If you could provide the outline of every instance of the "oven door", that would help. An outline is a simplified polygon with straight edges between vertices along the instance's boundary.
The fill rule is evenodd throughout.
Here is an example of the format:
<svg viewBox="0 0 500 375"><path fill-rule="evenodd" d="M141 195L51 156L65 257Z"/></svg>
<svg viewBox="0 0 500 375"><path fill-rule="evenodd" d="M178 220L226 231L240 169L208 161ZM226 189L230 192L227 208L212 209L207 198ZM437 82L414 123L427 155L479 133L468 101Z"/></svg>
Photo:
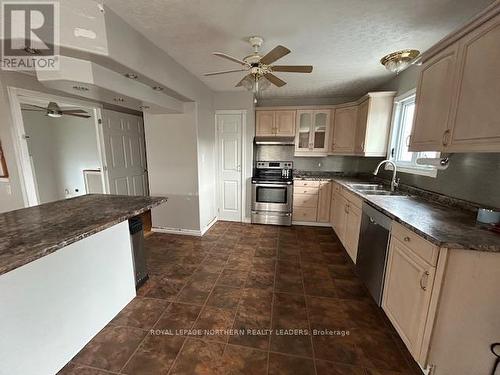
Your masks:
<svg viewBox="0 0 500 375"><path fill-rule="evenodd" d="M293 185L289 184L256 183L252 183L252 210L257 211L266 211L283 212L287 213L292 212L292 201Z"/></svg>

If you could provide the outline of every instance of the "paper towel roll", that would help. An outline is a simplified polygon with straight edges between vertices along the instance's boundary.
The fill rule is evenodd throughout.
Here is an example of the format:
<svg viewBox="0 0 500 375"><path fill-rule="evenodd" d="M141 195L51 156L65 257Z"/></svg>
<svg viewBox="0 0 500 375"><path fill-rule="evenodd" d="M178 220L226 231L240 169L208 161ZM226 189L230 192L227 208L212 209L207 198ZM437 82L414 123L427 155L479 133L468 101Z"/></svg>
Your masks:
<svg viewBox="0 0 500 375"><path fill-rule="evenodd" d="M444 170L448 168L449 164L449 160L446 158L418 158L415 162L419 165L432 166L439 170Z"/></svg>

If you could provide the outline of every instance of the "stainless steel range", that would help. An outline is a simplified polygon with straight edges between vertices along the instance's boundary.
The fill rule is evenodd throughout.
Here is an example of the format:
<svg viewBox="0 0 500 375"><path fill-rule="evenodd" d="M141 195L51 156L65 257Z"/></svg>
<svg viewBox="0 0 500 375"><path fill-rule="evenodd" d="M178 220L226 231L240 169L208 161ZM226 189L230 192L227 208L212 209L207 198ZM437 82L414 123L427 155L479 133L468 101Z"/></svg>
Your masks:
<svg viewBox="0 0 500 375"><path fill-rule="evenodd" d="M256 161L252 181L252 209L251 222L259 224L285 225L290 226L292 222L293 175L293 162L289 161L273 162L275 161Z"/></svg>

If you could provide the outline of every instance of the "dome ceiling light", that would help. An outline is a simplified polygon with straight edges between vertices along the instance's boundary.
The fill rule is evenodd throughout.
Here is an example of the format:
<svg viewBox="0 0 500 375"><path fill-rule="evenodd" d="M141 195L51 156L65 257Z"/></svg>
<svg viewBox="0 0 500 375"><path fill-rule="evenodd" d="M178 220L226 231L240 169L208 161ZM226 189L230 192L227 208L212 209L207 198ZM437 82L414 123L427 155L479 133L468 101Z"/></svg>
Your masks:
<svg viewBox="0 0 500 375"><path fill-rule="evenodd" d="M385 56L380 60L381 64L385 66L387 70L397 74L405 69L414 62L415 59L420 55L420 51L413 49L407 49L391 53Z"/></svg>

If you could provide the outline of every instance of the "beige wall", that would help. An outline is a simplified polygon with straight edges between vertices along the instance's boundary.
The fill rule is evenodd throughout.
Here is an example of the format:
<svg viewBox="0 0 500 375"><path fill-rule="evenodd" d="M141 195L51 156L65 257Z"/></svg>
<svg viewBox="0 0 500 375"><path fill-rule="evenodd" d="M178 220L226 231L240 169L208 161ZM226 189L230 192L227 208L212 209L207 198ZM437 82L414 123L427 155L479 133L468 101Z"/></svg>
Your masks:
<svg viewBox="0 0 500 375"><path fill-rule="evenodd" d="M101 164L98 148L95 122L93 118L82 118L67 116L56 118L47 117L44 112L22 111L25 133L30 136L27 141L34 168L40 203L44 203L85 194L85 186L83 170L100 168Z"/></svg>
<svg viewBox="0 0 500 375"><path fill-rule="evenodd" d="M153 227L195 230L200 230L197 158L196 129L196 105L192 103L185 106L185 114L159 115L145 114L144 118L150 194L168 197L168 202L154 209L152 213Z"/></svg>

